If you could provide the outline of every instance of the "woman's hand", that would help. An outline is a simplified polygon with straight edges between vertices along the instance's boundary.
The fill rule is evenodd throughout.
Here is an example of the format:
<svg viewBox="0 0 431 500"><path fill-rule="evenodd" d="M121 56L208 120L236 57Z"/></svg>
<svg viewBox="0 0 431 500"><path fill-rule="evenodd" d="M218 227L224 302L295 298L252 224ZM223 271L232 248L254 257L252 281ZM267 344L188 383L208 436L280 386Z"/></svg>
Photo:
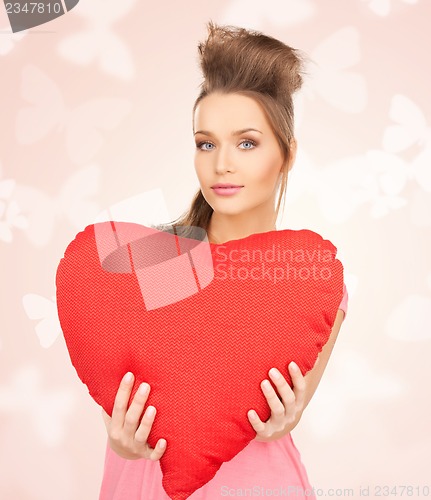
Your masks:
<svg viewBox="0 0 431 500"><path fill-rule="evenodd" d="M261 383L261 387L269 405L271 410L271 416L264 424L253 409L248 412L248 417L252 426L257 433L255 439L258 441L272 441L281 438L293 429L296 425L301 417L304 407L306 382L300 370L294 362L289 363L289 371L293 384L293 390L279 371L273 368L268 372L270 376L277 388L279 396L267 379Z"/></svg>
<svg viewBox="0 0 431 500"><path fill-rule="evenodd" d="M155 461L161 458L166 448L166 440L160 439L154 449L147 444L147 439L151 429L155 416L155 408L151 406L148 407L142 419L140 424L138 424L144 407L147 400L150 389L148 384L142 383L137 391L129 408L127 408L134 379L133 374L129 372L123 377L116 395L112 414L112 418L102 409L102 413L109 438L109 443L112 450L122 457L130 460L144 458ZM149 414L152 408L154 411L153 416Z"/></svg>

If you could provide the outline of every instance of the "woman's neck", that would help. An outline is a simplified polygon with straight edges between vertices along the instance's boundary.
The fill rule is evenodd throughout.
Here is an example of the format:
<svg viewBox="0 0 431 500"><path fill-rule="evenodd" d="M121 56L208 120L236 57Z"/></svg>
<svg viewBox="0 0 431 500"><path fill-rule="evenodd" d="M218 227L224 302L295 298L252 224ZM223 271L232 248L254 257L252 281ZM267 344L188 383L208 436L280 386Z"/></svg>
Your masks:
<svg viewBox="0 0 431 500"><path fill-rule="evenodd" d="M266 232L276 230L275 219L275 214L268 218L268 220L257 219L235 220L233 217L225 216L218 217L214 212L207 229L208 239L210 243L221 244L231 240L244 238L252 234Z"/></svg>

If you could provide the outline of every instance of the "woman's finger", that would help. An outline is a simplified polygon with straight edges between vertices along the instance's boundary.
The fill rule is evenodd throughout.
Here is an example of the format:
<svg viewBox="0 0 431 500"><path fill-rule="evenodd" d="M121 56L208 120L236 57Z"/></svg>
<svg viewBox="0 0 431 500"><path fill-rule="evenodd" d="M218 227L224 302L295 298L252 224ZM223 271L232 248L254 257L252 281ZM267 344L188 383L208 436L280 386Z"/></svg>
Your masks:
<svg viewBox="0 0 431 500"><path fill-rule="evenodd" d="M263 435L264 432L267 425L263 422L261 420L257 414L254 410L250 410L247 414L250 422L252 426L258 435Z"/></svg>
<svg viewBox="0 0 431 500"><path fill-rule="evenodd" d="M261 387L266 398L269 406L271 410L271 418L278 422L282 420L285 414L285 407L283 403L279 398L276 392L269 381L270 380L265 380L261 383Z"/></svg>
<svg viewBox="0 0 431 500"><path fill-rule="evenodd" d="M296 400L296 397L294 392L284 377L279 371L273 368L268 372L276 386L279 396L279 400L281 396L282 403L285 413L290 410L291 405L295 404Z"/></svg>
<svg viewBox="0 0 431 500"><path fill-rule="evenodd" d="M129 438L133 439L137 429L139 420L141 416L146 402L149 394L150 388L149 384L144 382L140 384L139 388L136 392L131 404L126 413L124 420L124 424L123 428Z"/></svg>
<svg viewBox="0 0 431 500"><path fill-rule="evenodd" d="M299 408L303 408L305 400L306 381L299 368L293 361L289 365L289 371L292 379L293 385L293 391L295 395L296 404Z"/></svg>
<svg viewBox="0 0 431 500"><path fill-rule="evenodd" d="M167 444L165 439L159 439L159 440L156 445L156 446L151 452L148 458L151 460L155 461L160 460L160 459L163 455L166 449L166 444Z"/></svg>
<svg viewBox="0 0 431 500"><path fill-rule="evenodd" d="M134 439L141 443L146 443L154 421L156 413L156 407L149 405L144 414L138 427L134 433Z"/></svg>
<svg viewBox="0 0 431 500"><path fill-rule="evenodd" d="M131 390L133 386L134 377L132 373L128 372L123 378L121 382L115 398L113 410L112 415L111 426L111 430L113 429L119 431L123 428L125 416L127 409L130 396Z"/></svg>

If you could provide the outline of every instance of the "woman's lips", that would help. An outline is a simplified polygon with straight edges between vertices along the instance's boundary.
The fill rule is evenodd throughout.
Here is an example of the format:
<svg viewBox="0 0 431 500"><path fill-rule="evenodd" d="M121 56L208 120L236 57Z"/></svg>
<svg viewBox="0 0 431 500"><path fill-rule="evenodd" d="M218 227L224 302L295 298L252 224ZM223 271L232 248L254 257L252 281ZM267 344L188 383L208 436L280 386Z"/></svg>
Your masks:
<svg viewBox="0 0 431 500"><path fill-rule="evenodd" d="M210 188L217 194L223 196L229 196L239 192L242 188L242 186L237 186L239 187L229 187L221 188L223 187Z"/></svg>

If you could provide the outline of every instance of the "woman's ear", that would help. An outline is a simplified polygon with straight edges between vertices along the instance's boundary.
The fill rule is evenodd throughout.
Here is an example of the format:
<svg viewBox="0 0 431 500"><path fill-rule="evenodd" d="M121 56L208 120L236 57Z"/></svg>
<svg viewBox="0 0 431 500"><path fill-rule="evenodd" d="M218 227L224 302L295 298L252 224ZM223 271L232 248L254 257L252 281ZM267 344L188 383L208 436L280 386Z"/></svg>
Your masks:
<svg viewBox="0 0 431 500"><path fill-rule="evenodd" d="M289 159L287 165L287 171L289 172L293 166L294 163L296 159L297 147L297 141L295 138L291 138L290 144L289 149L290 147Z"/></svg>

